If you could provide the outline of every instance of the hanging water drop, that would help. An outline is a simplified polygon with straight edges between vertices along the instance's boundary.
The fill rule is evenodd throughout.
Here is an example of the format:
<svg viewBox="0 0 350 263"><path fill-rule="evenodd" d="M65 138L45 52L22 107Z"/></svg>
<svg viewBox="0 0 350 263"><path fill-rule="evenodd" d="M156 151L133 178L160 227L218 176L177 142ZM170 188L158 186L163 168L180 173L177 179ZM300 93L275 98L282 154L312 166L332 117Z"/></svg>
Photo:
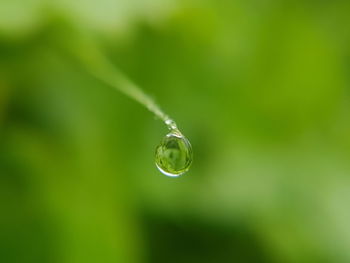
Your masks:
<svg viewBox="0 0 350 263"><path fill-rule="evenodd" d="M193 159L193 154L191 145L187 138L182 135L177 129L172 129L170 133L165 136L158 147L156 149L156 154L155 159L157 168L164 174L168 176L176 177L181 175L188 171Z"/></svg>

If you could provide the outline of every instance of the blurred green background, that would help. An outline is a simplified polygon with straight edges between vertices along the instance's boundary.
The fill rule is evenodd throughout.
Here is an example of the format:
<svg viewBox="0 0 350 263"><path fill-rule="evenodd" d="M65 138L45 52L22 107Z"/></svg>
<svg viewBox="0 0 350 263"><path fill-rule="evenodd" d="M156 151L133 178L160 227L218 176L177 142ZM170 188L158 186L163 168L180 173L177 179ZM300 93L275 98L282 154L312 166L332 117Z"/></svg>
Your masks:
<svg viewBox="0 0 350 263"><path fill-rule="evenodd" d="M0 262L8 263L17 262L83 263L96 262L140 263L313 262L350 262L350 1L214 0L51 0L0 0ZM164 110L176 120L194 147L194 162L190 171L182 178L170 178L161 174L154 165L154 149L167 131L165 126L143 107L92 76L73 59L58 50L53 39L61 39L74 45L80 41L63 33L76 25L93 35L110 61L153 97Z"/></svg>

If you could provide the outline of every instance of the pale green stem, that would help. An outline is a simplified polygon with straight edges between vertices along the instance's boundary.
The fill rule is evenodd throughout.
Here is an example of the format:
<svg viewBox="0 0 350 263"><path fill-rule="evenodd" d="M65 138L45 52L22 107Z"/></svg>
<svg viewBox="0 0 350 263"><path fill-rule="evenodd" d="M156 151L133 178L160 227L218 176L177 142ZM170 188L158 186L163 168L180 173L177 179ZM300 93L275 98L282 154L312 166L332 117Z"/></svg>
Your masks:
<svg viewBox="0 0 350 263"><path fill-rule="evenodd" d="M94 44L90 39L86 39L83 44L79 41L74 45L70 45L71 54L78 59L83 66L95 77L103 82L125 94L127 96L140 103L164 122L170 130L178 131L180 133L175 122L166 114L159 107L150 96L145 93L142 89L130 80L107 59Z"/></svg>

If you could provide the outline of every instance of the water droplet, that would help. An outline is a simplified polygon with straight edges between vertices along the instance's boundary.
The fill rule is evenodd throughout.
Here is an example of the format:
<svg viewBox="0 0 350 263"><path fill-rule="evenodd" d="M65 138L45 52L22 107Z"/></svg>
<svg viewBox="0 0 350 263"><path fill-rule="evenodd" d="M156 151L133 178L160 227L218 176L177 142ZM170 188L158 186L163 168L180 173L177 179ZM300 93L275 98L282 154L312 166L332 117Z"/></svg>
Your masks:
<svg viewBox="0 0 350 263"><path fill-rule="evenodd" d="M191 145L187 138L182 135L178 130L173 130L168 134L164 137L160 144L156 149L156 155L155 157L156 165L160 171L164 174L168 176L176 177L181 175L188 171L193 159L193 154Z"/></svg>
<svg viewBox="0 0 350 263"><path fill-rule="evenodd" d="M176 130L178 129L176 124L174 120L168 118L165 122L166 125L168 126L169 130Z"/></svg>

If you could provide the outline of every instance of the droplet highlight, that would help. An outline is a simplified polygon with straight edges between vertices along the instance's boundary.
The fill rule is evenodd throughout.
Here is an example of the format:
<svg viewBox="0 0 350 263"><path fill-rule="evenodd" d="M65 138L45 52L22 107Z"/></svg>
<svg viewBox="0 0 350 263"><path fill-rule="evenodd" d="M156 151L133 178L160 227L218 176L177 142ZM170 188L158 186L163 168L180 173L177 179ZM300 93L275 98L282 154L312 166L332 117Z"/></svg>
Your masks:
<svg viewBox="0 0 350 263"><path fill-rule="evenodd" d="M157 168L165 175L173 177L177 177L183 174L188 171L192 163L193 159L193 154L192 147L190 143L187 138L182 135L178 130L174 130L166 135L156 149L155 161Z"/></svg>

